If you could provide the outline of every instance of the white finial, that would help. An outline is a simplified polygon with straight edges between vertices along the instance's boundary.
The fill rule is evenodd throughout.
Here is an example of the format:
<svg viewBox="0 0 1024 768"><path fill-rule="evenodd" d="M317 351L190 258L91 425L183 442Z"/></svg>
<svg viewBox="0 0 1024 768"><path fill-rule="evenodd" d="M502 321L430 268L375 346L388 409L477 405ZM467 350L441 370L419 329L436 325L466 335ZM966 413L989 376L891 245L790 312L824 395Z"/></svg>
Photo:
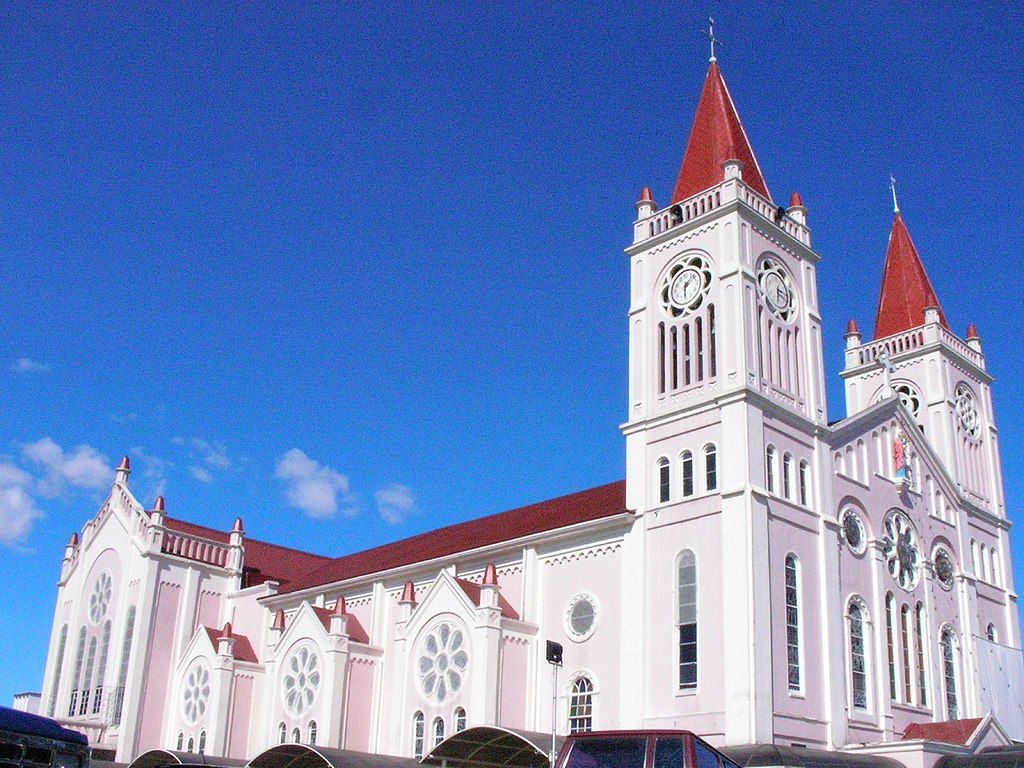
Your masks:
<svg viewBox="0 0 1024 768"><path fill-rule="evenodd" d="M715 49L715 45L721 42L714 36L714 21L713 17L709 17L709 26L708 30L702 30L702 33L709 39L711 50L710 62L716 62Z"/></svg>
<svg viewBox="0 0 1024 768"><path fill-rule="evenodd" d="M896 181L894 177L890 173L890 184L892 193L894 208L894 213L899 213L899 209L897 201L896 190Z"/></svg>

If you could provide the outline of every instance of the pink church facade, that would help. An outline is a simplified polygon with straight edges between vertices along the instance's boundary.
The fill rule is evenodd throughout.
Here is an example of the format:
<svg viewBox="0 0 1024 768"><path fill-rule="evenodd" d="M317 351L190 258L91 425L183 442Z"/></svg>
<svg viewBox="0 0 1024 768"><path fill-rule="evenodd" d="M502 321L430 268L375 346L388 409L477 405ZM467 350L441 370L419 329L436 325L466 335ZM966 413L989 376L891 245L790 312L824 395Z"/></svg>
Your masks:
<svg viewBox="0 0 1024 768"><path fill-rule="evenodd" d="M131 493L127 457L118 468L109 498L65 549L42 697L42 712L80 729L123 762L155 747L244 759L285 741L417 758L465 726L492 725L529 731L594 729L677 728L692 730L716 745L774 744L891 755L914 767L927 763L929 724L981 718L978 738L992 744L1024 738L1021 643L990 375L973 325L962 340L949 329L899 211L894 219L874 338L866 341L851 320L844 370L847 418L828 421L816 270L807 210L795 192L786 208L773 202L716 62L711 62L671 204L659 208L646 187L637 203L629 256L629 390L625 480L338 558L299 552L246 537L242 520L220 532L168 516L161 498L150 510ZM562 643L565 661L554 692L545 641Z"/></svg>

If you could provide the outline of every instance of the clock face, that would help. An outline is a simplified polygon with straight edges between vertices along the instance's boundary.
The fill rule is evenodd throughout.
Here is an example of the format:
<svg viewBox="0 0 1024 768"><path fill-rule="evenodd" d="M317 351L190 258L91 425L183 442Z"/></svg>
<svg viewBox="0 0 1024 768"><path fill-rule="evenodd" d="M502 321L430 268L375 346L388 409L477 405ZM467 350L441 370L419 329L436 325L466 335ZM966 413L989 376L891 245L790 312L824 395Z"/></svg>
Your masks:
<svg viewBox="0 0 1024 768"><path fill-rule="evenodd" d="M785 269L775 256L767 256L762 260L758 273L758 282L766 303L773 314L781 320L788 323L795 318L795 298L791 282Z"/></svg>
<svg viewBox="0 0 1024 768"><path fill-rule="evenodd" d="M702 276L697 269L690 267L677 273L671 285L670 298L672 304L680 308L689 308L700 295L703 282Z"/></svg>
<svg viewBox="0 0 1024 768"><path fill-rule="evenodd" d="M790 293L783 278L777 272L771 272L766 275L764 283L764 287L767 300L775 310L783 310L789 307L790 299Z"/></svg>

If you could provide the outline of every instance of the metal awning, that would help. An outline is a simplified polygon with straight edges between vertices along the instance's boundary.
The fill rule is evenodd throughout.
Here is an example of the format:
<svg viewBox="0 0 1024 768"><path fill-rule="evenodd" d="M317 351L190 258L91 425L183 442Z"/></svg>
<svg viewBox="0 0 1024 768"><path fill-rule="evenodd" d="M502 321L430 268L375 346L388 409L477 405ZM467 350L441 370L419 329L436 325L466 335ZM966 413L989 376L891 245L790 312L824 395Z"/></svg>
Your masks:
<svg viewBox="0 0 1024 768"><path fill-rule="evenodd" d="M157 768L170 765L210 766L214 768L240 768L246 765L247 760L213 756L184 751L153 749L140 755L128 765L128 768Z"/></svg>
<svg viewBox="0 0 1024 768"><path fill-rule="evenodd" d="M259 754L247 763L247 768L418 768L419 762L414 759L378 754L301 744L289 743L274 746Z"/></svg>
<svg viewBox="0 0 1024 768"><path fill-rule="evenodd" d="M509 729L493 726L479 726L457 732L433 748L422 760L422 764L447 766L454 768L500 767L505 768L550 768L549 753L551 749L551 734ZM564 737L557 737L555 747L556 753L564 741Z"/></svg>

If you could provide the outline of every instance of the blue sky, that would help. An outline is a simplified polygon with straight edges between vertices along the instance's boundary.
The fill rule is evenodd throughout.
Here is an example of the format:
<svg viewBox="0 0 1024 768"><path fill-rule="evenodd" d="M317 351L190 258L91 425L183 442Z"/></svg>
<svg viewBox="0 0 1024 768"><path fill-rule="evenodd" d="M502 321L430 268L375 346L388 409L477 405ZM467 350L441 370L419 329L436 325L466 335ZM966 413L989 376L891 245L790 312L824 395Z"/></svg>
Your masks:
<svg viewBox="0 0 1024 768"><path fill-rule="evenodd" d="M977 323L992 374L1011 518L1024 502L1020 252L1024 54L1012 5L775 3L723 8L686 3L516 3L99 4L55 2L8 7L0 21L0 581L0 613L8 639L0 648L0 703L19 690L39 690L63 544L97 510L121 454L132 456L131 488L145 505L164 492L169 514L226 529L239 514L251 536L336 555L446 524L622 478L626 373L627 245L639 187L649 184L662 204L671 192L707 63L706 16L716 15L720 63L772 194L783 204L795 188L804 196L817 252L831 419L845 415L839 371L847 318L871 330L891 216L889 172L898 178L901 209L953 329ZM1015 530L1017 583L1024 583L1024 540Z"/></svg>

